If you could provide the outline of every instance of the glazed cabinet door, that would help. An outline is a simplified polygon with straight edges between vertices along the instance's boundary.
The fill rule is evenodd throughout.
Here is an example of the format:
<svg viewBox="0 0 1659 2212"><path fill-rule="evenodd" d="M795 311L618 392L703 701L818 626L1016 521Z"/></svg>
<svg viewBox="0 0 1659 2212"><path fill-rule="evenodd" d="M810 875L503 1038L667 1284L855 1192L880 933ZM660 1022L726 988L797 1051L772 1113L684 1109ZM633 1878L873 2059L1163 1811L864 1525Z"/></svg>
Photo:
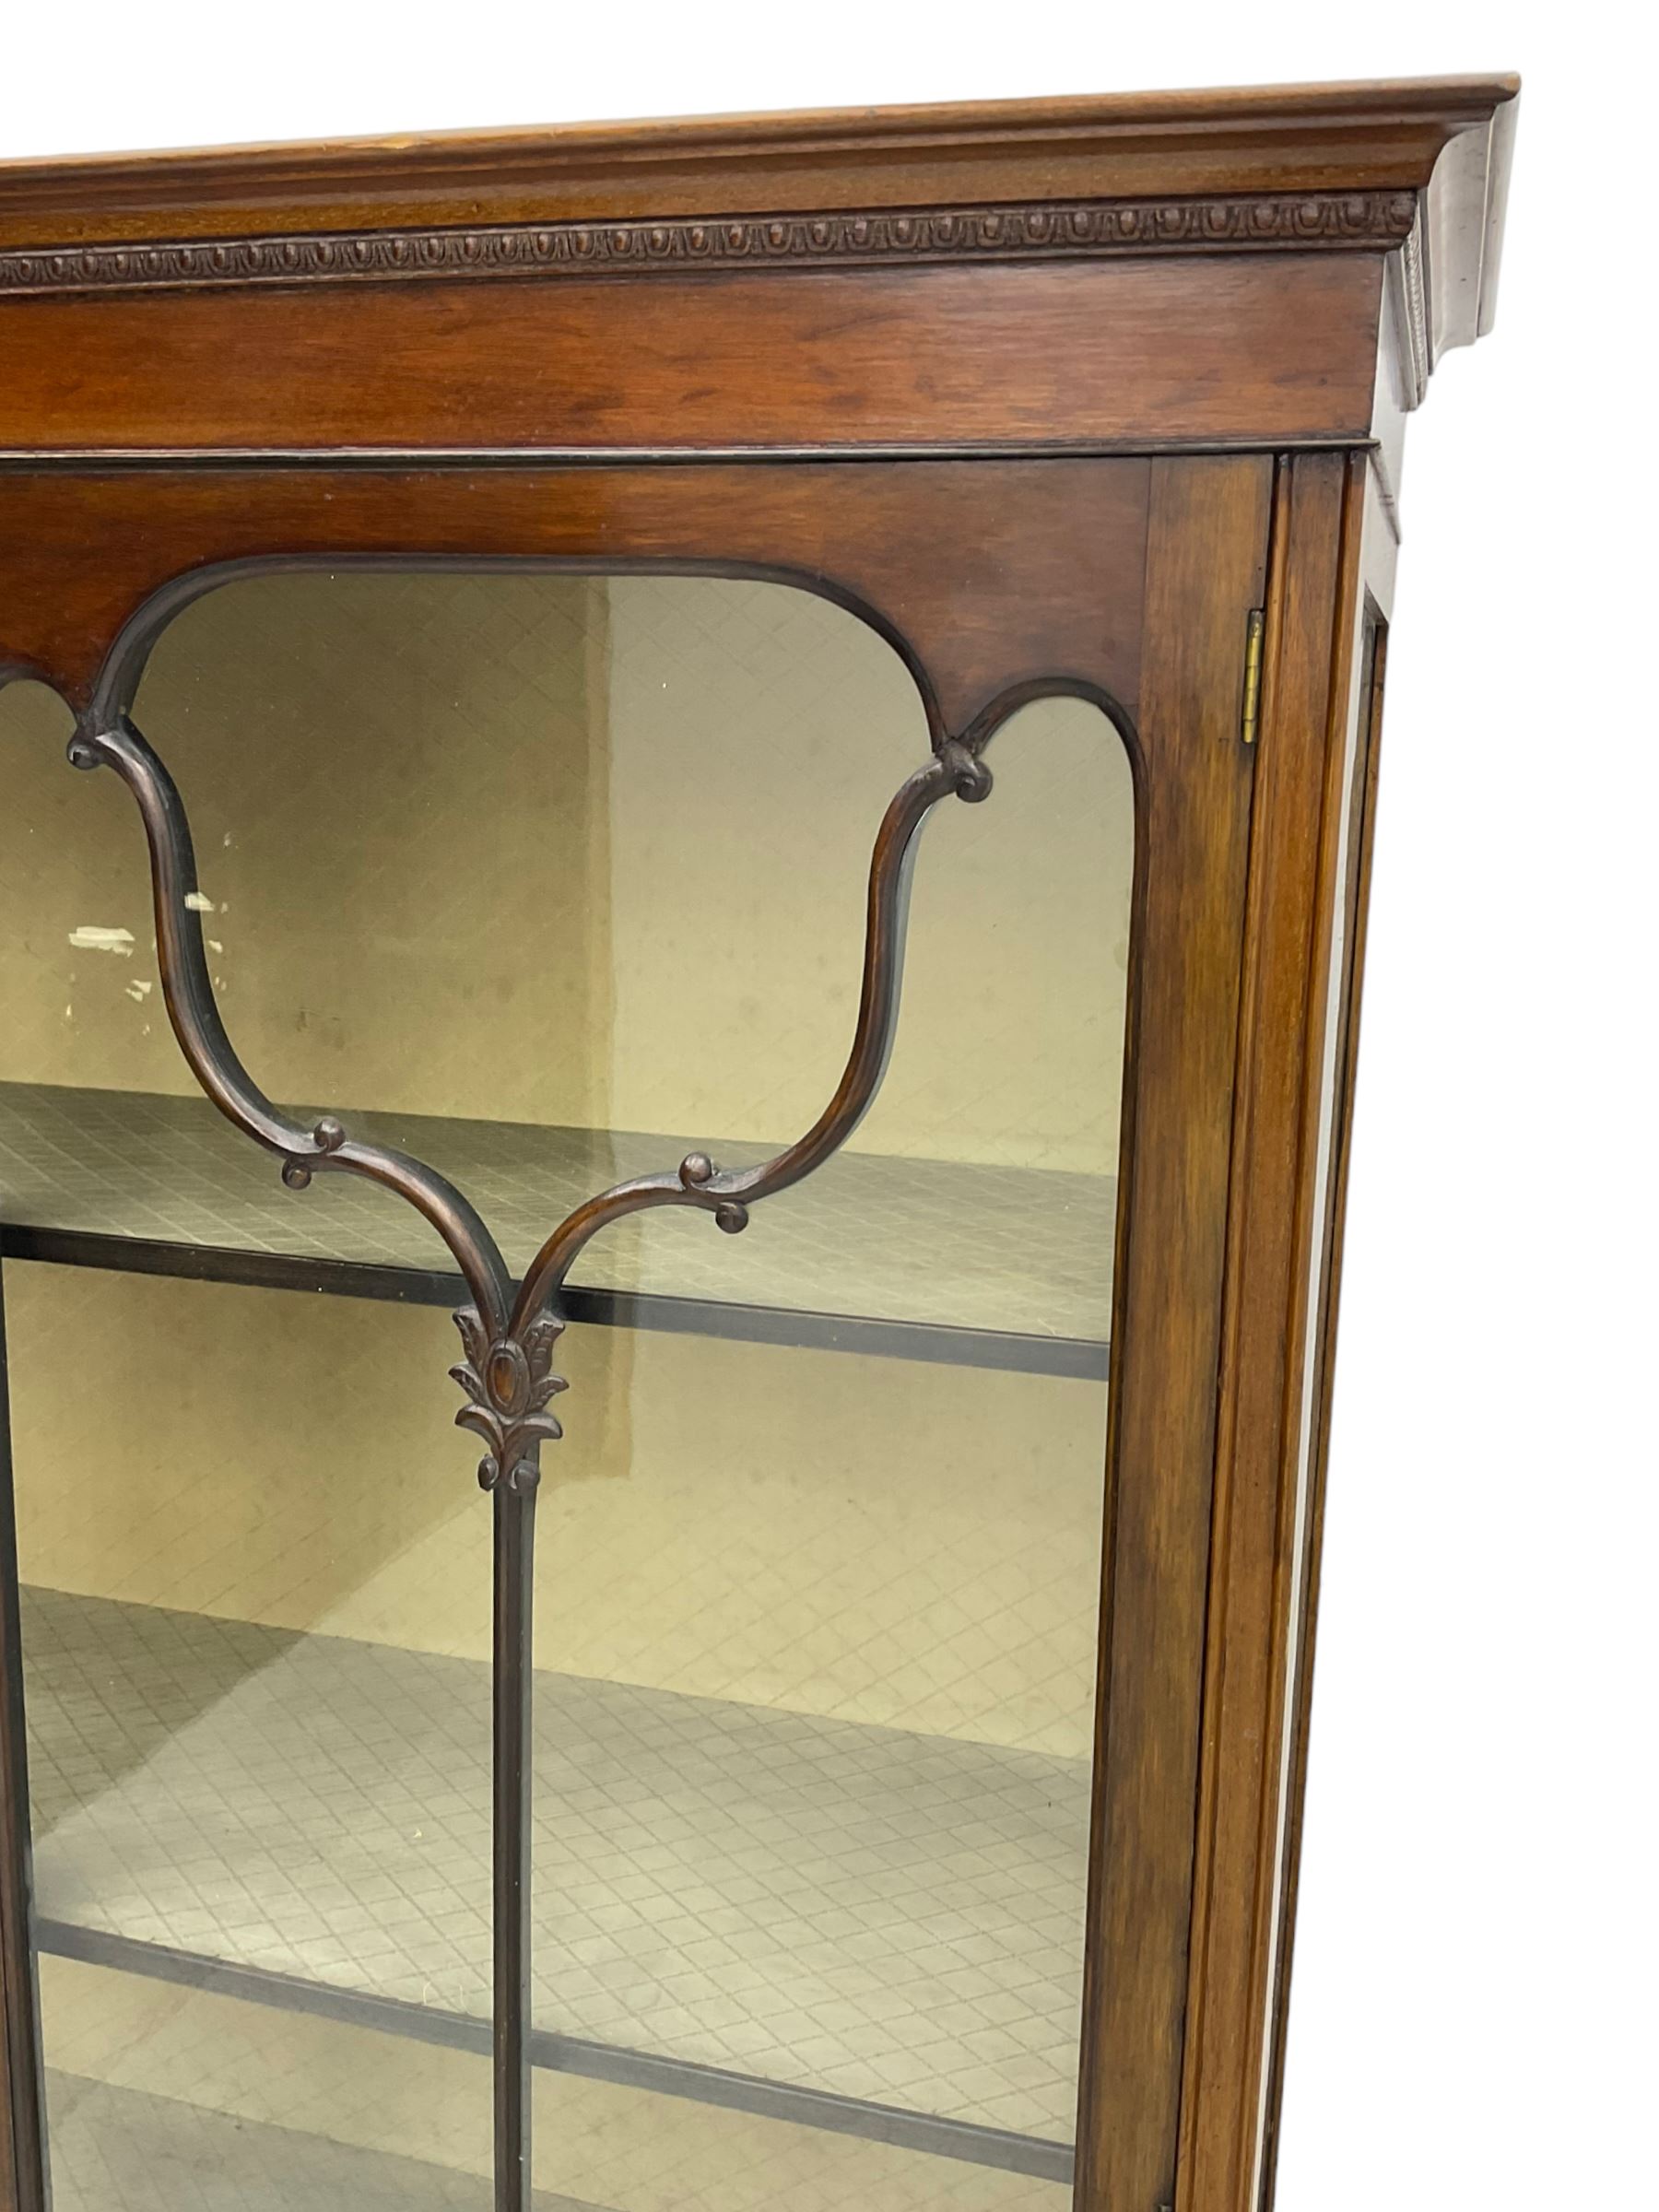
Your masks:
<svg viewBox="0 0 1659 2212"><path fill-rule="evenodd" d="M0 510L5 1006L0 1126L10 1400L4 1538L4 1949L10 2201L31 2212L186 2206L431 2212L1152 2212L1173 2198L1193 1953L1206 1625L1255 753L1241 717L1246 642L1266 591L1274 465L1237 458L15 472Z"/></svg>

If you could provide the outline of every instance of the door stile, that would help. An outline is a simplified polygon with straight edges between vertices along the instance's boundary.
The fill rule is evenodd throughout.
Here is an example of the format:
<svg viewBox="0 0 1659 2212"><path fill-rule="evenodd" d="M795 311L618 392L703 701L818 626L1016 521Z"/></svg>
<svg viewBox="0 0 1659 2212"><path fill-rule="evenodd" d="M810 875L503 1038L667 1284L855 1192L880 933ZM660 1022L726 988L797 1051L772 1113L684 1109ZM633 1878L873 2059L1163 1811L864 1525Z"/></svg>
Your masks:
<svg viewBox="0 0 1659 2212"><path fill-rule="evenodd" d="M0 1976L6 2095L0 2099L0 2204L9 2212L47 2212L50 2203L38 1983L33 1940L30 1820L4 1288L0 1280Z"/></svg>
<svg viewBox="0 0 1659 2212"><path fill-rule="evenodd" d="M1244 950L1234 1171L1230 1204L1227 1321L1220 1375L1189 2026L1182 2097L1176 2212L1252 2212L1260 2200L1293 1788L1295 1712L1305 1656L1300 1636L1314 1527L1313 1377L1335 1149L1334 949L1357 751L1353 676L1370 460L1362 453L1300 453L1278 464Z"/></svg>
<svg viewBox="0 0 1659 2212"><path fill-rule="evenodd" d="M1263 597L1273 467L1265 457L1159 459L1152 465L1136 795L1136 876L1124 1092L1124 1174L1112 1329L1108 1498L1076 2198L1078 2212L1152 2212L1172 2191L1186 2007L1202 1669L1240 985L1253 758L1241 730L1241 677L1251 614Z"/></svg>

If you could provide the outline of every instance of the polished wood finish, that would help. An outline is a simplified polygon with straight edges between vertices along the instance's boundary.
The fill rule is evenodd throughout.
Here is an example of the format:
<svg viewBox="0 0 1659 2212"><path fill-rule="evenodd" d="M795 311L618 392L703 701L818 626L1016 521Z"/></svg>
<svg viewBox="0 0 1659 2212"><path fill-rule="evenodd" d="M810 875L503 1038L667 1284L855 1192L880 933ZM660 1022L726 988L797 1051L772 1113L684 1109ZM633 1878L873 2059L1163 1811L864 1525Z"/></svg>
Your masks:
<svg viewBox="0 0 1659 2212"><path fill-rule="evenodd" d="M1371 433L1381 292L1386 267L1411 405L1439 354L1490 320L1515 86L1505 78L763 118L0 167L0 448L718 447L1359 442ZM335 294L348 283L364 294L342 318ZM619 293L614 274L653 278Z"/></svg>
<svg viewBox="0 0 1659 2212"><path fill-rule="evenodd" d="M175 577L182 582L159 617L236 564L426 558L452 564L488 559L771 574L827 593L866 617L903 653L921 687L935 733L963 735L1006 692L1059 682L1112 699L1132 712L1138 694L1150 462L1102 461L610 467L443 472L255 469L18 474L0 480L0 665L52 683L77 708L88 706L124 629L135 627L109 672L117 689L131 682L148 638L140 609Z"/></svg>
<svg viewBox="0 0 1659 2212"><path fill-rule="evenodd" d="M0 164L0 249L152 239L562 221L602 222L738 214L1118 198L1427 189L1445 149L1465 136L1489 139L1494 119L1513 100L1519 80L1504 76L1124 95L575 126L556 130L445 135Z"/></svg>
<svg viewBox="0 0 1659 2212"><path fill-rule="evenodd" d="M876 626L911 667L937 744L1018 745L994 731L1024 699L1059 689L1095 700L1119 727L1135 766L1137 835L1077 2182L1079 2212L1258 2212L1266 2196L1287 1987L1375 754L1367 609L1387 614L1400 435L1439 356L1490 322L1515 86L1497 79L770 118L0 167L0 672L51 683L94 733L113 725L158 630L193 594L258 565L416 559L765 574L830 594ZM0 2202L33 2206L32 2078L21 1814L13 1783L0 1890L11 2101L0 2106ZM1244 717L1244 641L1253 611L1265 612L1265 682L1253 743Z"/></svg>
<svg viewBox="0 0 1659 2212"><path fill-rule="evenodd" d="M1219 1358L1240 970L1253 764L1238 734L1238 678L1248 613L1263 597L1271 472L1265 461L1159 462L1153 477L1136 826L1138 844L1125 1125L1126 1195L1122 1205L1112 1342L1111 1480L1097 1768L1077 2191L1081 2206L1156 2205L1173 2191L1186 1983L1208 1539L1218 1411L1212 1379Z"/></svg>
<svg viewBox="0 0 1659 2212"><path fill-rule="evenodd" d="M1352 754L1350 686L1369 469L1364 456L1301 455L1285 465L1277 493L1253 846L1230 1236L1230 1282L1214 1511L1193 1975L1183 2107L1182 2207L1248 2212L1257 2200L1281 1911L1287 1791L1312 1474L1308 1359L1320 1296L1335 1131L1326 1059L1333 936Z"/></svg>
<svg viewBox="0 0 1659 2212"><path fill-rule="evenodd" d="M1318 1264L1320 1300L1312 1394L1312 1434L1300 1610L1293 1626L1300 1653L1289 1709L1290 1745L1273 2009L1273 2037L1262 2156L1263 2199L1271 2203L1277 2166L1306 1783L1321 1560L1353 1109L1381 743L1387 628L1370 587L1380 581L1374 560L1362 579L1368 601L1361 618L1357 730L1347 859L1342 883L1343 957L1334 1053L1336 1090L1332 1103L1333 1147L1323 1246Z"/></svg>
<svg viewBox="0 0 1659 2212"><path fill-rule="evenodd" d="M632 285L610 277L355 287L347 313L334 290L306 288L0 301L0 449L424 448L1066 448L1364 440L1371 422L1382 265L1376 255L1135 259L1110 264L654 276ZM1171 381L1167 348L1182 363Z"/></svg>

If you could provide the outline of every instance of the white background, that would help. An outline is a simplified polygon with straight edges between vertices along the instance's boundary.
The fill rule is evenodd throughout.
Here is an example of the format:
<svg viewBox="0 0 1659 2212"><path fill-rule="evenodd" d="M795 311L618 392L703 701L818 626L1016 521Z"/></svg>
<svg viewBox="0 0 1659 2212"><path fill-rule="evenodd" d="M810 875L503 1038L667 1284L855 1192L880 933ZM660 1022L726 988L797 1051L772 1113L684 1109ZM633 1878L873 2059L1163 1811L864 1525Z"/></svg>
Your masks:
<svg viewBox="0 0 1659 2212"><path fill-rule="evenodd" d="M1279 2196L1280 2212L1564 2212L1654 2203L1653 2003L1653 1142L1656 653L1652 601L1655 131L1646 9L1439 4L1382 13L1287 0L1272 9L1192 0L1153 10L996 5L672 7L640 0L575 13L554 6L128 5L12 0L0 38L0 155L680 112L1519 68L1526 78L1497 332L1443 364L1409 438L1353 1162L1308 1820Z"/></svg>

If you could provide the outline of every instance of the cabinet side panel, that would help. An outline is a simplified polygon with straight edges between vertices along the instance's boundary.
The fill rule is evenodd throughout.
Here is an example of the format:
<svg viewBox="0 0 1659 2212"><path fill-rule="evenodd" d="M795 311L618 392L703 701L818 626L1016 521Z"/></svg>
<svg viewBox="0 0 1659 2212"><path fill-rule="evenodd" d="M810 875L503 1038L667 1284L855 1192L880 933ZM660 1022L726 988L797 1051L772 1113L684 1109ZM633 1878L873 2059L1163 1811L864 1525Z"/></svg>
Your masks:
<svg viewBox="0 0 1659 2212"><path fill-rule="evenodd" d="M1241 678L1248 613L1262 593L1271 473L1266 461L1159 462L1153 472L1140 728L1144 749L1125 1135L1129 1185L1120 1230L1119 1298L1113 1330L1112 1492L1103 1637L1077 2201L1088 2212L1150 2209L1168 2198L1173 2168L1185 2001L1205 1602L1252 759L1240 738Z"/></svg>
<svg viewBox="0 0 1659 2212"><path fill-rule="evenodd" d="M1361 623L1358 696L1358 739L1349 804L1348 846L1342 881L1343 937L1337 1002L1331 1162L1321 1237L1319 1320L1314 1344L1312 1459L1307 1512L1307 1557L1299 1628L1300 1653L1294 1694L1289 1792L1286 1813L1277 1961L1273 1995L1272 2049L1263 2159L1263 2202L1271 2204L1276 2178L1306 1773L1340 1281L1350 1149L1348 1142L1357 1068L1387 637L1386 624L1373 604Z"/></svg>
<svg viewBox="0 0 1659 2212"><path fill-rule="evenodd" d="M1185 2212L1253 2212L1257 2206L1290 1797L1293 1721L1309 1555L1317 1303L1333 1157L1335 1018L1331 1002L1337 914L1350 824L1356 721L1350 712L1366 457L1305 454L1281 465L1276 500L1258 773L1253 822L1229 1257L1228 1315L1221 1365L1192 1984L1177 2205Z"/></svg>

